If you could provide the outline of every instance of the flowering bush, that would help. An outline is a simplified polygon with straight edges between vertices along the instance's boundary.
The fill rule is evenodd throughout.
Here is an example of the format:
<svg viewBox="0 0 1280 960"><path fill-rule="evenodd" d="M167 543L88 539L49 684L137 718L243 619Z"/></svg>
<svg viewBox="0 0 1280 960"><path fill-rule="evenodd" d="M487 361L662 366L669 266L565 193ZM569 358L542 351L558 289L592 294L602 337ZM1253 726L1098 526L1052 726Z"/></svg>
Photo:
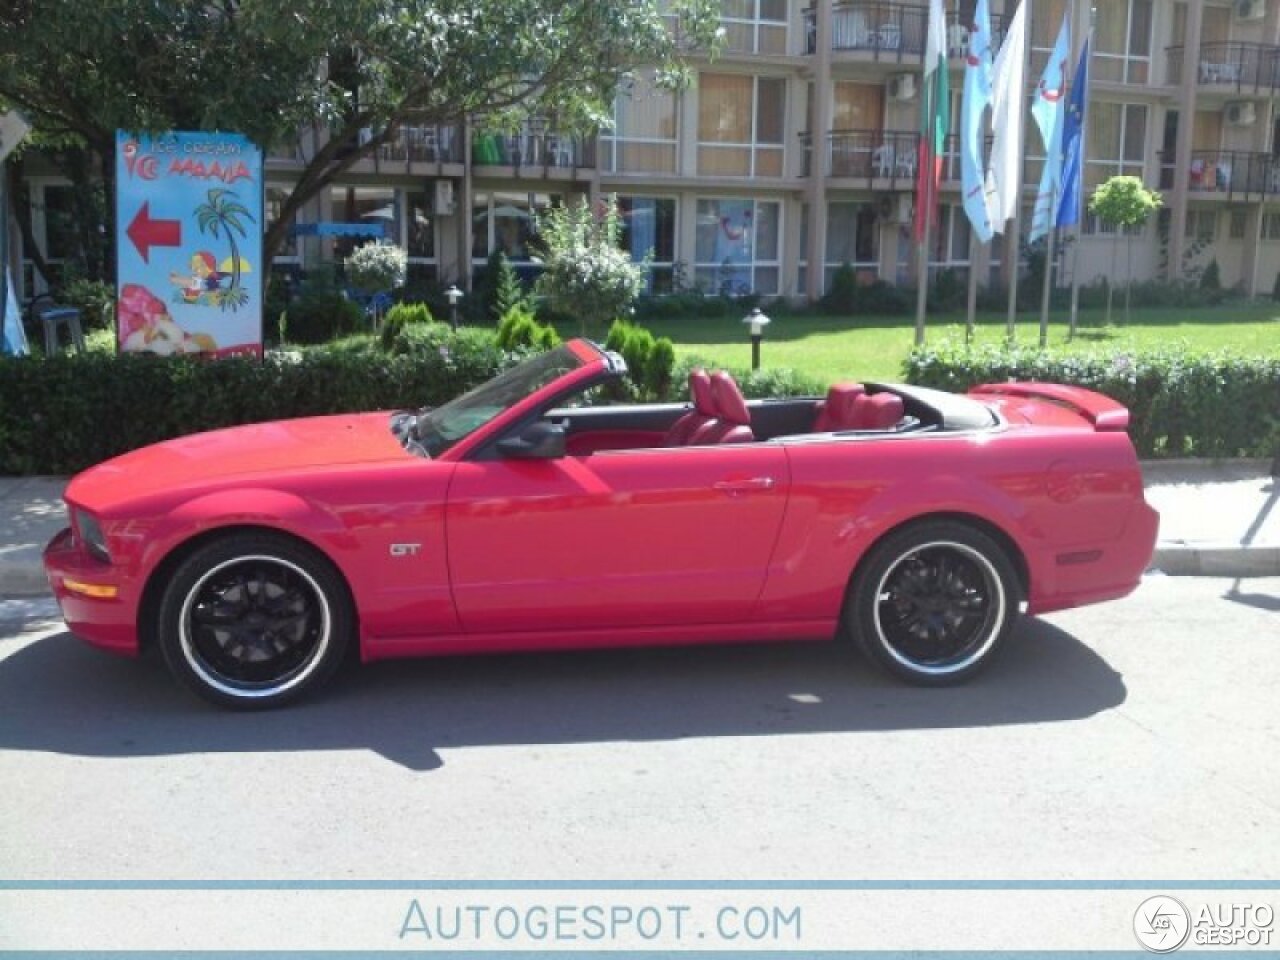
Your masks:
<svg viewBox="0 0 1280 960"><path fill-rule="evenodd" d="M360 290L372 293L388 292L404 285L407 275L407 253L399 246L383 241L366 243L355 249L346 261L347 275L352 285Z"/></svg>
<svg viewBox="0 0 1280 960"><path fill-rule="evenodd" d="M602 323L627 314L641 291L649 257L636 264L621 247L622 215L612 195L599 210L592 210L585 198L573 207L554 207L538 221L544 251L544 272L538 279L537 288L553 309L578 320L585 334L588 323Z"/></svg>

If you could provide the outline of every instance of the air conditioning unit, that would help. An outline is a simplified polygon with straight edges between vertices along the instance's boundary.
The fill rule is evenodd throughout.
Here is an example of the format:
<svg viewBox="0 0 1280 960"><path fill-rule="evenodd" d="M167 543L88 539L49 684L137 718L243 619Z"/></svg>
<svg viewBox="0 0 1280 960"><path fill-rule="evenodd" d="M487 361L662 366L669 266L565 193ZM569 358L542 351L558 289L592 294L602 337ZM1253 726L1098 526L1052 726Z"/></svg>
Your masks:
<svg viewBox="0 0 1280 960"><path fill-rule="evenodd" d="M1250 101L1230 101L1225 104L1224 115L1227 124L1235 126L1249 126L1254 124L1256 120L1256 108L1254 103Z"/></svg>
<svg viewBox="0 0 1280 960"><path fill-rule="evenodd" d="M455 199L454 182L450 180L435 180L434 191L433 213L438 216L452 216L455 212Z"/></svg>
<svg viewBox="0 0 1280 960"><path fill-rule="evenodd" d="M909 73L898 73L890 76L887 85L888 97L895 101L909 101L915 98L917 90L917 79L915 74Z"/></svg>
<svg viewBox="0 0 1280 960"><path fill-rule="evenodd" d="M1242 21L1262 20L1265 15L1265 0L1237 0L1235 7L1237 18Z"/></svg>

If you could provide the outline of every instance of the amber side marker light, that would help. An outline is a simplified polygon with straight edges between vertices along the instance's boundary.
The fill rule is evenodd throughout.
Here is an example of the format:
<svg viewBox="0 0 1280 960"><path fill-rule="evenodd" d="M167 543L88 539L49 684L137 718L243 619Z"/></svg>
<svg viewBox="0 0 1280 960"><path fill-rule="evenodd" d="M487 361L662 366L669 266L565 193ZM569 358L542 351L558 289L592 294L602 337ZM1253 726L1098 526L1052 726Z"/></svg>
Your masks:
<svg viewBox="0 0 1280 960"><path fill-rule="evenodd" d="M110 585L95 584L68 578L63 578L63 585L68 591L96 599L112 599L118 596L118 587Z"/></svg>

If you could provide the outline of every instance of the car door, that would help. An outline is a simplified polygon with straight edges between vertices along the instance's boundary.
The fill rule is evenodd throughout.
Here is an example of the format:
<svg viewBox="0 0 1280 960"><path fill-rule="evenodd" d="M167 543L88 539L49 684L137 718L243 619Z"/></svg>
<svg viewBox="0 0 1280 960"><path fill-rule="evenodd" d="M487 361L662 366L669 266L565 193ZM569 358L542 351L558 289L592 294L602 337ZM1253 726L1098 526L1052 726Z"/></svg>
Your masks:
<svg viewBox="0 0 1280 960"><path fill-rule="evenodd" d="M475 633L742 622L752 617L781 524L789 487L789 464L781 447L768 443L602 452L589 456L539 460L495 459L460 463L451 484L446 511L448 558L453 596L464 630Z"/></svg>

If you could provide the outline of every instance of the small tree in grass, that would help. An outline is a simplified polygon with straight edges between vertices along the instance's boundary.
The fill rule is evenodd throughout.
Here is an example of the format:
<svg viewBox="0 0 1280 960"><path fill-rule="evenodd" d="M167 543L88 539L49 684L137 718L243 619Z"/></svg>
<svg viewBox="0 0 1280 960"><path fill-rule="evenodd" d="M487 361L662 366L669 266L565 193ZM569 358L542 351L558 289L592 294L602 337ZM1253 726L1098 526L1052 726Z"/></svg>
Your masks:
<svg viewBox="0 0 1280 960"><path fill-rule="evenodd" d="M1144 225L1152 214L1164 204L1159 192L1148 190L1139 177L1121 175L1112 177L1095 189L1088 203L1089 212L1102 221L1116 228L1118 241L1118 232L1123 231L1126 235L1126 287L1125 316L1126 324L1130 318L1130 298L1132 282L1132 229ZM1108 288L1107 313L1107 324L1111 324L1112 298L1113 283Z"/></svg>
<svg viewBox="0 0 1280 960"><path fill-rule="evenodd" d="M348 279L353 287L369 295L387 294L404 285L407 277L407 254L401 247L384 241L377 241L362 245L354 250L346 261ZM375 327L379 319L375 305Z"/></svg>
<svg viewBox="0 0 1280 960"><path fill-rule="evenodd" d="M539 219L538 226L544 253L544 271L537 281L537 289L555 310L577 319L584 336L589 324L601 324L627 314L641 291L650 256L636 264L621 247L623 220L613 195L597 210L593 210L585 197L573 205L553 208Z"/></svg>

